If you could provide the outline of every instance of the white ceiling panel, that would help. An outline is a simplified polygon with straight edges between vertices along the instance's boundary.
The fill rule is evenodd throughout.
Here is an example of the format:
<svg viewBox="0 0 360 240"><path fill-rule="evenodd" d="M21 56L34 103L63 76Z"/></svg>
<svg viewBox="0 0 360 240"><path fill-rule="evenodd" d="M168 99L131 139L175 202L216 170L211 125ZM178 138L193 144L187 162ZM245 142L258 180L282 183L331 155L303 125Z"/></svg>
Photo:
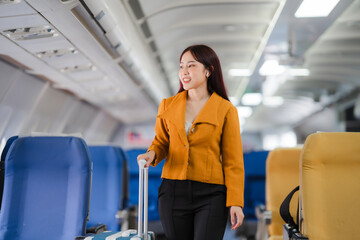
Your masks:
<svg viewBox="0 0 360 240"><path fill-rule="evenodd" d="M34 14L37 12L31 8L25 1L21 1L20 3L10 4L1 5L0 10L0 18L9 16L26 15L30 14Z"/></svg>
<svg viewBox="0 0 360 240"><path fill-rule="evenodd" d="M43 51L61 49L69 48L73 48L73 45L61 35L59 35L55 37L38 39L22 41L16 41L20 46L29 51L33 53L37 53Z"/></svg>
<svg viewBox="0 0 360 240"><path fill-rule="evenodd" d="M44 18L37 14L32 14L34 15L14 16L2 18L1 17L0 26L0 31L19 28L34 27L49 25L49 24Z"/></svg>
<svg viewBox="0 0 360 240"><path fill-rule="evenodd" d="M310 75L305 77L296 77L284 74L273 78L281 82L274 93L286 99L284 105L272 108L262 105L253 108L254 114L246 120L244 131L261 131L267 127L286 125L293 125L322 108L326 108L331 101L341 98L360 85L360 0L341 0L329 17L300 19L293 16L302 1L298 0L113 0L93 0L75 1L65 4L58 0L26 0L17 4L0 5L0 54L8 56L32 69L30 73L43 75L54 83L54 87L66 89L78 97L103 109L125 123L131 123L147 121L156 117L157 107L161 99L176 93L179 86L178 73L180 53L188 46L194 44L207 44L216 51L221 61L225 81L230 96L239 101L245 92L254 92L263 93L264 83L272 78L268 76L261 76L258 71L264 61L268 59L278 59L280 65L290 68L300 68L307 67L310 71ZM22 41L10 38L2 31L17 28L40 27L50 26L59 36ZM230 76L228 71L233 68L248 69L252 76ZM39 57L36 53L42 53L43 57Z"/></svg>

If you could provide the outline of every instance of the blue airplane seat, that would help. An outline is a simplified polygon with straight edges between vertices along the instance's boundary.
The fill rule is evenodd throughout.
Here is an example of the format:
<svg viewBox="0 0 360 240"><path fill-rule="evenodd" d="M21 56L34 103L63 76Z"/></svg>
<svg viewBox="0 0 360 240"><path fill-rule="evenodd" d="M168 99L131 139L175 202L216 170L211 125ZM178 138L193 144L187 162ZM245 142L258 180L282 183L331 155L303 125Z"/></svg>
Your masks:
<svg viewBox="0 0 360 240"><path fill-rule="evenodd" d="M13 142L10 147L5 159L5 175L2 208L0 214L0 239L23 240L45 239L60 240L75 239L76 236L85 235L85 230L89 207L91 175L91 161L86 144L81 138L73 137L20 137Z"/></svg>
<svg viewBox="0 0 360 240"><path fill-rule="evenodd" d="M162 169L164 164L164 160L155 167L149 167L149 187L148 192L149 196L148 201L149 206L148 207L149 212L148 213L148 217L149 221L155 221L160 219L159 215L158 206L158 189L162 181L161 177ZM148 149L130 149L125 152L127 157L129 169L130 185L129 206L138 206L138 194L139 184L138 180L139 174L139 168L137 162L137 156L146 152Z"/></svg>
<svg viewBox="0 0 360 240"><path fill-rule="evenodd" d="M4 169L5 163L4 165L5 159L5 158L9 149L11 145L18 137L19 136L11 136L7 141L3 150L1 154L0 163L0 208L1 210L2 199L4 184L4 175L5 167Z"/></svg>
<svg viewBox="0 0 360 240"><path fill-rule="evenodd" d="M93 163L93 174L91 191L90 218L88 224L89 228L100 223L107 225L107 229L111 231L119 231L120 227L116 216L117 212L127 207L128 189L128 173L126 157L123 151L120 147L110 146L89 146L89 150Z"/></svg>
<svg viewBox="0 0 360 240"><path fill-rule="evenodd" d="M247 220L256 220L255 207L260 204L265 204L265 185L266 165L266 161L269 151L255 151L253 152L244 153L245 182L244 197L244 214Z"/></svg>

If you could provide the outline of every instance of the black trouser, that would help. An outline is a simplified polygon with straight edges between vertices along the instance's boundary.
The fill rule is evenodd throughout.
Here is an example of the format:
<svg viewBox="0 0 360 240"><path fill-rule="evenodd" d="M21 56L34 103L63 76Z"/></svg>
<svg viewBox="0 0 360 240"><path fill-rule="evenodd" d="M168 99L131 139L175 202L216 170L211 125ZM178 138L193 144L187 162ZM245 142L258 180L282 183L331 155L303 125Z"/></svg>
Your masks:
<svg viewBox="0 0 360 240"><path fill-rule="evenodd" d="M221 240L223 237L228 217L228 209L226 206L226 188L224 185L210 184L186 180L175 180L163 179L159 189L159 212L161 220L166 236L168 240Z"/></svg>

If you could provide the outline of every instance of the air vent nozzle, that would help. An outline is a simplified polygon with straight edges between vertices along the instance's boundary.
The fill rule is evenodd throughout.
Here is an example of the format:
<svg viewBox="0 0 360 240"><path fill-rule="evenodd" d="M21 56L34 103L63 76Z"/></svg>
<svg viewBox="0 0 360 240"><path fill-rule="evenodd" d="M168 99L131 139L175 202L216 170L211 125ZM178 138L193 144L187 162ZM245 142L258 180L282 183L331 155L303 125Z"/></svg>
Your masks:
<svg viewBox="0 0 360 240"><path fill-rule="evenodd" d="M67 67L60 69L61 72L66 73L70 73L84 71L90 71L88 70L92 71L96 70L96 67L94 65L90 64L86 65L79 65L68 67Z"/></svg>
<svg viewBox="0 0 360 240"><path fill-rule="evenodd" d="M36 27L30 27L22 28L10 29L2 31L6 34L6 36L16 41L27 40L32 40L41 38L54 37L58 36L59 34L52 28L48 26L40 26Z"/></svg>
<svg viewBox="0 0 360 240"><path fill-rule="evenodd" d="M60 0L61 3L65 4L77 1L78 0Z"/></svg>
<svg viewBox="0 0 360 240"><path fill-rule="evenodd" d="M79 51L74 48L70 48L66 49L59 49L49 50L35 53L40 58L48 58L57 57L61 57L68 54L77 54L78 52Z"/></svg>
<svg viewBox="0 0 360 240"><path fill-rule="evenodd" d="M16 4L21 2L21 0L0 0L0 5L11 4Z"/></svg>

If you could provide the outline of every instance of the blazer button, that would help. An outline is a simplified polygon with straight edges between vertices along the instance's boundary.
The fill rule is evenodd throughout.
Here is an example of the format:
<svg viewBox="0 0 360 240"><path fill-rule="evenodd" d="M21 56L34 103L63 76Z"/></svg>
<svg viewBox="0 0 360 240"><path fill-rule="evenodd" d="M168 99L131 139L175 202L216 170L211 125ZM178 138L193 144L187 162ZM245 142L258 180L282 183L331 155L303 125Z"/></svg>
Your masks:
<svg viewBox="0 0 360 240"><path fill-rule="evenodd" d="M195 128L196 127L192 128L191 132L194 133L195 132Z"/></svg>
<svg viewBox="0 0 360 240"><path fill-rule="evenodd" d="M185 148L187 148L187 145L184 145Z"/></svg>

